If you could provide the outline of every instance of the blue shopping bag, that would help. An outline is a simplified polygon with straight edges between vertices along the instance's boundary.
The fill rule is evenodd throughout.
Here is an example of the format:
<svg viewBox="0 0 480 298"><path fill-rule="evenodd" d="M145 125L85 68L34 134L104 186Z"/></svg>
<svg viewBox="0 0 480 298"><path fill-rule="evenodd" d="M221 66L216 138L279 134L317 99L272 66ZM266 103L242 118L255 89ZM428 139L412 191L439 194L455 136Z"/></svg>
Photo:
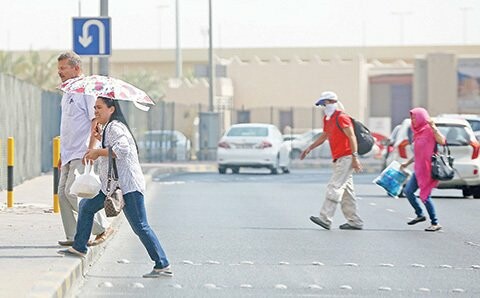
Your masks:
<svg viewBox="0 0 480 298"><path fill-rule="evenodd" d="M411 173L408 169L401 170L400 165L397 161L393 161L387 168L385 168L379 176L373 180L374 183L386 190L387 194L392 197L397 197L401 193L403 184L407 181Z"/></svg>

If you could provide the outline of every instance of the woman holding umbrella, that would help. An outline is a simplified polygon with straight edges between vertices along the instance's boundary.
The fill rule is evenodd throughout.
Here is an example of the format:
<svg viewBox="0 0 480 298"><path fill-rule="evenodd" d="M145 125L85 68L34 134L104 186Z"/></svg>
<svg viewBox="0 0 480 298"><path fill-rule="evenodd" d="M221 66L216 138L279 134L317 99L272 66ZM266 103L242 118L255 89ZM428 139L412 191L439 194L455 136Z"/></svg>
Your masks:
<svg viewBox="0 0 480 298"><path fill-rule="evenodd" d="M155 264L152 271L142 276L146 278L154 278L164 276L173 276L167 257L156 235L149 225L147 220L144 201L145 182L138 158L137 146L124 117L116 100L105 97L98 97L95 104L95 115L97 122L103 126L102 130L98 129L94 133L96 138L102 142L102 148L88 150L85 156L87 160L99 160L99 174L102 185L101 190L97 196L92 199L85 199L80 202L77 229L72 247L58 252L63 254L84 257L88 251L87 247L88 237L91 232L94 214L103 208L107 191L108 171L108 148L111 147L117 164L119 185L123 192L125 203L123 211L131 227L146 249L151 259Z"/></svg>

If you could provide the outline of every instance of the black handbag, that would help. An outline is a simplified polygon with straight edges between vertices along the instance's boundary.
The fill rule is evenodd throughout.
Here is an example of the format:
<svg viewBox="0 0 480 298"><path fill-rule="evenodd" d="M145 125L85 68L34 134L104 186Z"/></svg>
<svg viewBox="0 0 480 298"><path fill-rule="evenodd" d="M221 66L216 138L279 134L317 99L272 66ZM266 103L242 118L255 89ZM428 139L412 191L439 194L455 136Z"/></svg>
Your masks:
<svg viewBox="0 0 480 298"><path fill-rule="evenodd" d="M451 155L450 150L447 143L443 147L443 151L441 154L437 149L437 145L435 145L435 149L432 156L431 169L431 175L433 179L441 181L445 181L452 180L455 174L455 172L453 167L453 163L454 159Z"/></svg>
<svg viewBox="0 0 480 298"><path fill-rule="evenodd" d="M125 204L122 191L118 185L118 173L116 165L116 161L113 157L112 148L110 147L108 148L109 154L108 153L109 163L107 188L107 194L104 202L104 206L105 212L107 217L113 217L118 215L122 210ZM111 189L112 182L115 182L116 186L112 191Z"/></svg>

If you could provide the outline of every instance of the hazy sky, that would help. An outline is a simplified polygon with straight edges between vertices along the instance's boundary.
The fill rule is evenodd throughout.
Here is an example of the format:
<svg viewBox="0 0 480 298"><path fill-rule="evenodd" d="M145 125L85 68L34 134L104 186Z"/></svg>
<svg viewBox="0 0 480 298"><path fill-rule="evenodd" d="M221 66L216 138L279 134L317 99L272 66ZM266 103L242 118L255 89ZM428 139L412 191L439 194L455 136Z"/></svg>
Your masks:
<svg viewBox="0 0 480 298"><path fill-rule="evenodd" d="M288 47L405 45L480 44L480 0L213 0L214 47ZM82 16L98 16L100 0L0 0L0 50L72 49L72 17L79 16L79 2ZM109 0L109 14L112 19L112 49L143 48L173 48L175 44L175 0ZM208 0L180 0L181 43L184 48L207 47L208 9Z"/></svg>

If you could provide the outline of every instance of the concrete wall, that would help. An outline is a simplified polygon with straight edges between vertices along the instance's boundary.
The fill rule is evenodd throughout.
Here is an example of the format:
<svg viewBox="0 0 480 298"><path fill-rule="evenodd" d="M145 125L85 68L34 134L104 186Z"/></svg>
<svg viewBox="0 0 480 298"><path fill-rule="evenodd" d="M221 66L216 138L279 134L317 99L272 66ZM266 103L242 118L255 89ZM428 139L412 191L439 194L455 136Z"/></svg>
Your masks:
<svg viewBox="0 0 480 298"><path fill-rule="evenodd" d="M257 58L249 62L243 62L238 58L233 58L228 67L228 74L234 84L234 108L244 107L253 108L271 105L278 107L311 107L322 91L331 90L336 92L349 113L353 116L363 120L368 114L366 106L367 96L367 84L368 84L365 61L360 55L351 59L343 59L337 58L330 60L323 60L317 57L314 61L304 62L296 59L285 62L275 57L268 61Z"/></svg>
<svg viewBox="0 0 480 298"><path fill-rule="evenodd" d="M427 100L427 109L431 115L436 115L442 113L450 113L458 111L457 96L457 72L456 59L455 55L438 53L439 54L429 54L427 57L428 95Z"/></svg>
<svg viewBox="0 0 480 298"><path fill-rule="evenodd" d="M434 116L443 113L458 113L458 101L457 90L458 86L457 77L457 65L456 56L452 54L438 53L426 55L425 59L420 59L415 63L414 90L413 106L419 106L427 109L430 115Z"/></svg>

